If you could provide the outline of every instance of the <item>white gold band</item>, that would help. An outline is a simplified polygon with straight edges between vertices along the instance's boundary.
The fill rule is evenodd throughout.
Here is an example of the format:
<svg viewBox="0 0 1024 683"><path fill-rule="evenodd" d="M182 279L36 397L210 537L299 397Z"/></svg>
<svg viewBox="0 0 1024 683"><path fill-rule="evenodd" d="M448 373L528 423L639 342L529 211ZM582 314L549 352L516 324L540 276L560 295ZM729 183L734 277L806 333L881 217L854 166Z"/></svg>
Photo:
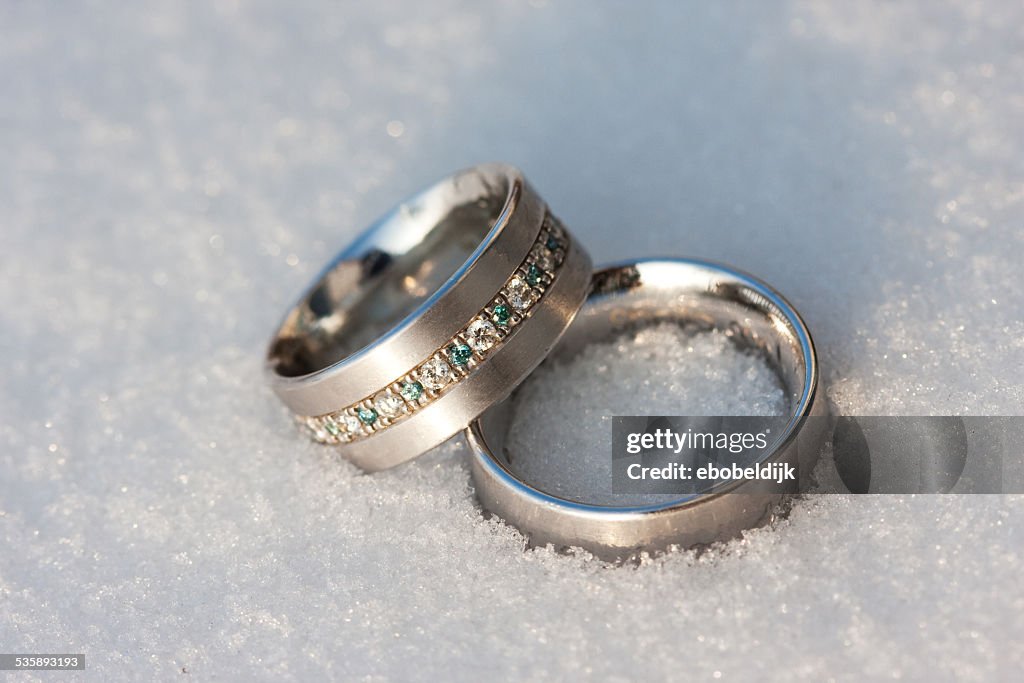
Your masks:
<svg viewBox="0 0 1024 683"><path fill-rule="evenodd" d="M590 259L515 168L491 163L460 172L406 201L368 229L325 270L285 319L270 345L266 373L275 392L300 418L318 441L337 445L346 457L369 471L391 467L412 458L453 436L492 404L504 398L545 357L575 315L589 288Z"/></svg>
<svg viewBox="0 0 1024 683"><path fill-rule="evenodd" d="M751 276L722 266L687 259L660 259L617 264L596 271L591 295L550 358L571 358L586 344L633 328L663 321L725 331L738 345L758 352L775 368L789 397L790 413L785 429L778 435L761 462L793 465L805 479L816 462L827 428L826 413L826 404L818 385L819 371L812 339L799 315L781 295ZM563 499L530 486L511 470L504 447L510 423L510 400L491 408L465 432L472 451L472 474L481 505L528 535L534 544L584 548L608 559L621 559L641 551L658 550L672 545L691 546L723 540L767 520L783 495L795 492L795 484L739 480L704 494L685 495L665 504L627 507L592 505Z"/></svg>

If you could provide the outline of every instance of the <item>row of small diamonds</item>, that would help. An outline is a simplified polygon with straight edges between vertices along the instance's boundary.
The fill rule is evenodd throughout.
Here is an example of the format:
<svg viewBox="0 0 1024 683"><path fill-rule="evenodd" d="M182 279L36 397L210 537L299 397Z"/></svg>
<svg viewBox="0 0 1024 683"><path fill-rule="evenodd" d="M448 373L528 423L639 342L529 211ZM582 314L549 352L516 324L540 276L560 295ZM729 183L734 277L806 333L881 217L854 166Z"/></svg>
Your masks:
<svg viewBox="0 0 1024 683"><path fill-rule="evenodd" d="M528 317L553 281L556 273L564 260L568 244L568 234L556 219L548 213L545 219L539 236L527 258L507 281L495 298L444 346L410 372L399 378L377 393L341 410L320 416L299 418L316 441L329 444L346 443L369 436L388 427L432 402L468 375Z"/></svg>

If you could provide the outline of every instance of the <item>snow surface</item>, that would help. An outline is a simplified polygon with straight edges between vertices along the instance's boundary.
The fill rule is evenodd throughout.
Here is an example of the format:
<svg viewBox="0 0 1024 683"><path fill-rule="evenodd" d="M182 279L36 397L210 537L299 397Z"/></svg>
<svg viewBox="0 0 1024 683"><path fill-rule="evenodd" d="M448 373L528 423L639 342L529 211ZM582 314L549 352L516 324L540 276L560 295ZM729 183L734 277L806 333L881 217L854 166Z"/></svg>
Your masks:
<svg viewBox="0 0 1024 683"><path fill-rule="evenodd" d="M832 400L844 414L1020 414L1024 398L1024 5L993 1L621 3L549 2L147 2L5 3L0 7L0 347L4 357L0 403L0 651L86 653L88 670L79 674L19 674L19 680L170 680L186 673L202 680L646 680L1009 679L1024 667L1024 498L1007 496L808 496L783 521L700 554L678 552L622 568L524 546L518 532L482 516L474 501L464 449L454 442L408 466L369 477L301 437L260 376L264 344L285 308L318 269L363 226L402 197L451 171L485 159L517 163L599 262L631 256L690 255L726 262L761 276L791 299L815 334Z"/></svg>

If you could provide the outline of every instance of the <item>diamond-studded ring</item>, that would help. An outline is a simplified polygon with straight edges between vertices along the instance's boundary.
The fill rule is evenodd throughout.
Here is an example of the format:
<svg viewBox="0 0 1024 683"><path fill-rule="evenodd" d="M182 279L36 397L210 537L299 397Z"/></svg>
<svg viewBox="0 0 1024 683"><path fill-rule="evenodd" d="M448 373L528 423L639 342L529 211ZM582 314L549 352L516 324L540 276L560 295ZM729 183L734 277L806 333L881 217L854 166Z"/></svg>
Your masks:
<svg viewBox="0 0 1024 683"><path fill-rule="evenodd" d="M819 370L811 336L797 312L780 294L753 277L721 265L686 259L654 259L613 264L595 272L592 292L568 331L548 357L554 360L571 358L588 343L616 336L650 324L673 322L693 331L720 330L742 348L758 353L777 373L785 389L790 409L784 428L775 435L760 462L790 464L806 484L828 431L828 406L819 385ZM734 480L705 493L681 494L664 502L645 506L612 506L575 502L535 488L515 474L506 445L514 398L493 406L465 432L472 454L471 469L477 495L483 507L527 534L532 544L584 548L606 559L624 559L641 552L663 549L671 545L689 547L724 540L770 519L779 500L799 489L799 481L763 484L753 480ZM629 406L623 406L623 415L633 414Z"/></svg>
<svg viewBox="0 0 1024 683"><path fill-rule="evenodd" d="M271 341L266 366L270 385L316 442L336 445L344 456L369 472L403 463L457 434L488 407L508 395L547 355L582 305L590 285L590 258L516 169L503 164L486 164L457 173L405 201L366 230L323 271L285 318Z"/></svg>

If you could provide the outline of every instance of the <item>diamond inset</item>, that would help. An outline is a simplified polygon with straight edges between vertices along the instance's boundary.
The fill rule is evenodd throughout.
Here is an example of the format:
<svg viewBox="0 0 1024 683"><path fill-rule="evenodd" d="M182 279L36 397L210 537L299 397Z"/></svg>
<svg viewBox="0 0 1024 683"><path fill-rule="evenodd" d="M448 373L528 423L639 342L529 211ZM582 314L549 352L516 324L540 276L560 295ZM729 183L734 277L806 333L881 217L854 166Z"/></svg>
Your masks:
<svg viewBox="0 0 1024 683"><path fill-rule="evenodd" d="M323 421L314 417L310 417L305 420L305 423L312 432L315 440L322 442L326 442L330 440L330 434L326 429Z"/></svg>
<svg viewBox="0 0 1024 683"><path fill-rule="evenodd" d="M468 345L457 343L449 346L446 352L452 365L461 367L467 365L472 356L472 351Z"/></svg>
<svg viewBox="0 0 1024 683"><path fill-rule="evenodd" d="M362 433L362 424L357 417L348 413L344 413L335 416L335 421L340 424L343 429L350 435L354 436Z"/></svg>
<svg viewBox="0 0 1024 683"><path fill-rule="evenodd" d="M495 325L490 321L482 318L478 318L467 328L466 337L468 343L473 349L479 353L485 352L492 347L499 339Z"/></svg>
<svg viewBox="0 0 1024 683"><path fill-rule="evenodd" d="M417 401L423 395L423 386L420 382L412 381L403 383L400 390L402 397L408 401L413 402Z"/></svg>
<svg viewBox="0 0 1024 683"><path fill-rule="evenodd" d="M371 408L362 407L358 409L358 420L365 424L371 425L377 421L378 417L377 411Z"/></svg>
<svg viewBox="0 0 1024 683"><path fill-rule="evenodd" d="M406 406L402 398L389 391L385 391L377 395L374 399L374 407L379 414L389 418L394 418L405 412Z"/></svg>
<svg viewBox="0 0 1024 683"><path fill-rule="evenodd" d="M438 358L433 358L422 365L419 369L419 375L423 385L432 390L439 390L449 383L451 376L451 368L446 362Z"/></svg>
<svg viewBox="0 0 1024 683"><path fill-rule="evenodd" d="M539 284L543 275L543 271L534 264L530 264L527 270L526 280L529 285L534 286Z"/></svg>
<svg viewBox="0 0 1024 683"><path fill-rule="evenodd" d="M553 270L555 266L555 257L552 251L546 248L544 244L537 243L533 248L531 252L531 256L537 265L547 271Z"/></svg>
<svg viewBox="0 0 1024 683"><path fill-rule="evenodd" d="M508 283L506 287L506 297L513 308L521 311L527 309L534 302L535 294L526 281L517 275L512 278Z"/></svg>
<svg viewBox="0 0 1024 683"><path fill-rule="evenodd" d="M342 433L342 427L335 421L333 417L328 415L322 419L324 428L335 439L340 437Z"/></svg>
<svg viewBox="0 0 1024 683"><path fill-rule="evenodd" d="M498 304L493 309L491 320L495 325L503 326L507 326L511 316L511 312L506 304Z"/></svg>

